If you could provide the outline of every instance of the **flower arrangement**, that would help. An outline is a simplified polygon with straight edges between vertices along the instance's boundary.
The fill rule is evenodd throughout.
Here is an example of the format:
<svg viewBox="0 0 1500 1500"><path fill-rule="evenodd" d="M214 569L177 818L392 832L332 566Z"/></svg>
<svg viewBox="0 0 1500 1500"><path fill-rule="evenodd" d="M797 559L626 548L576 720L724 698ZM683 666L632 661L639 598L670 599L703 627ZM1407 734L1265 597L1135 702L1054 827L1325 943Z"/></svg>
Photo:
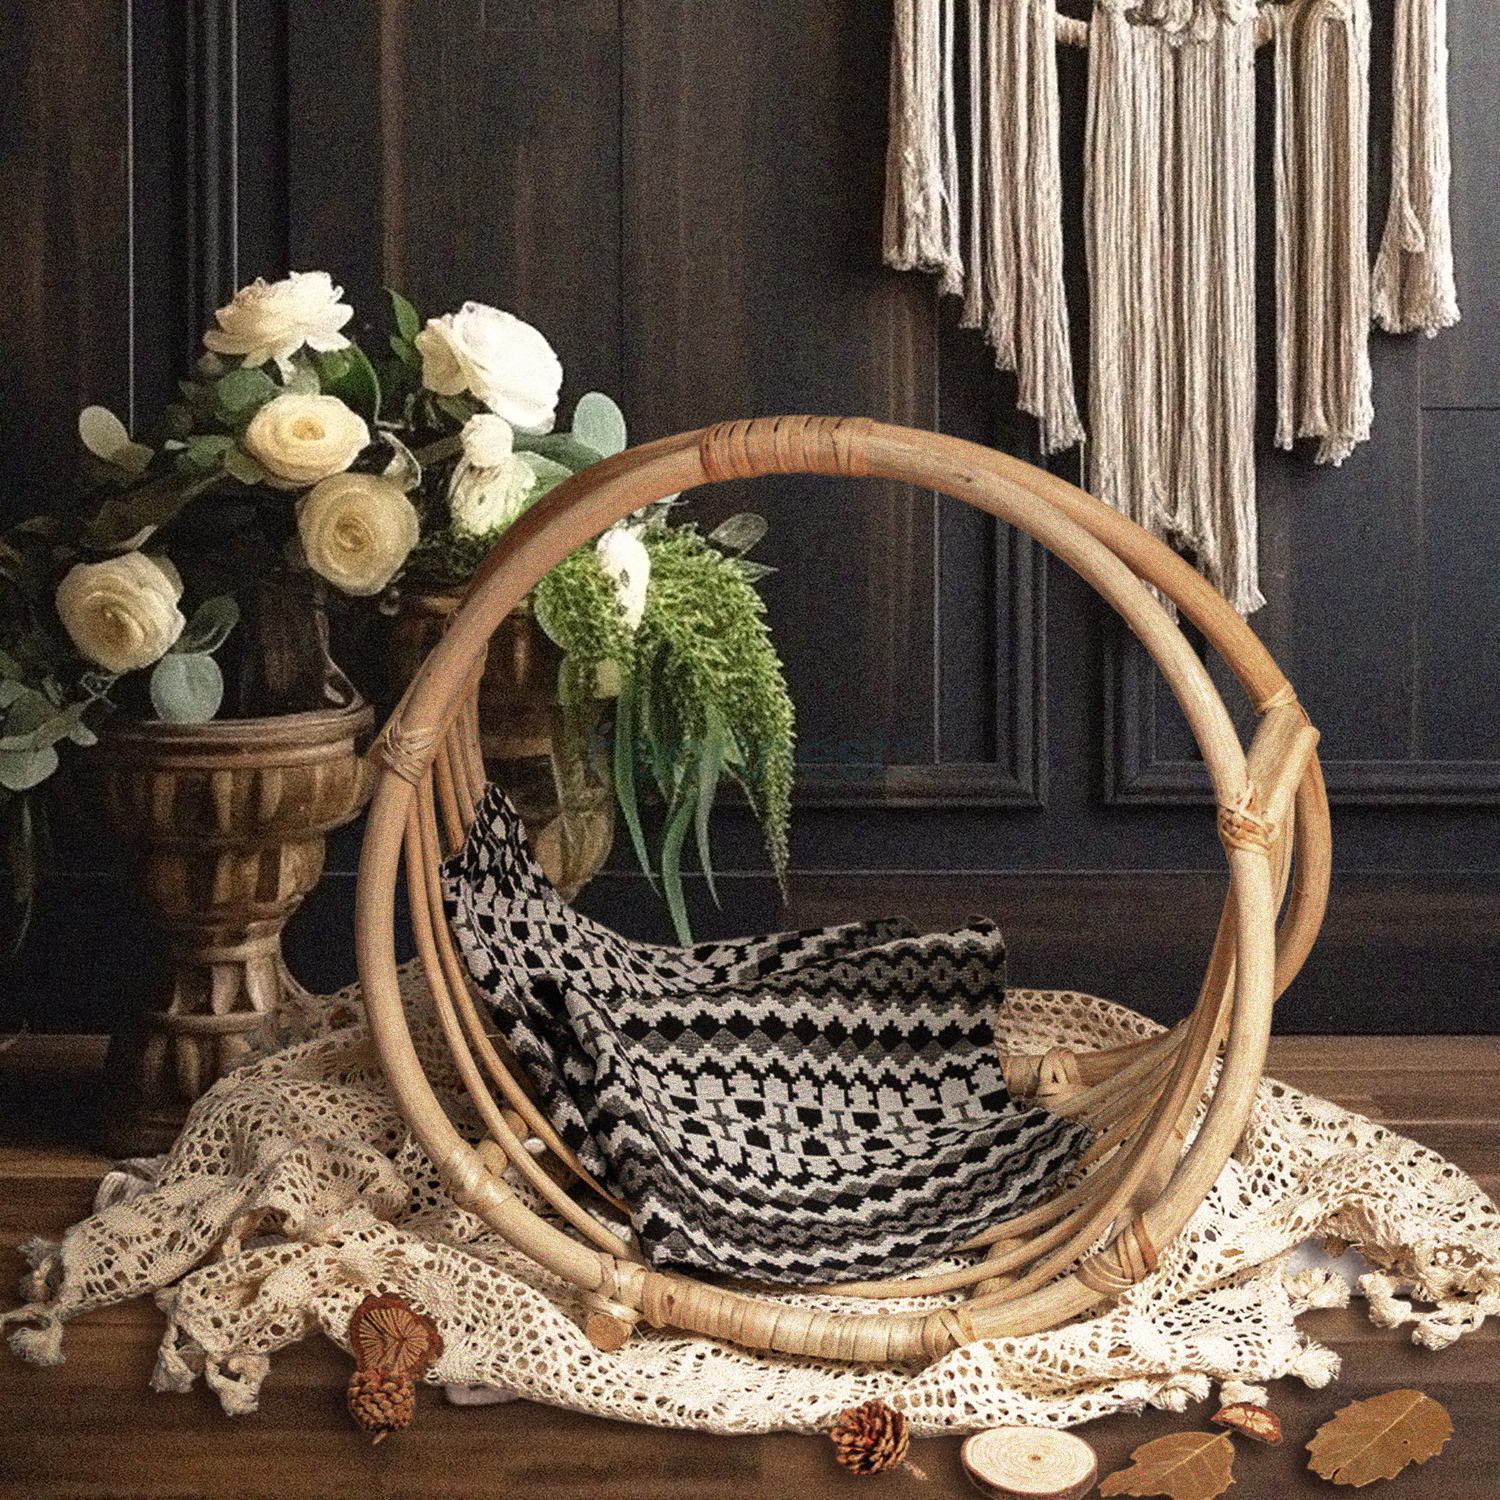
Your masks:
<svg viewBox="0 0 1500 1500"><path fill-rule="evenodd" d="M326 271L243 287L203 336L205 352L143 442L103 406L80 413L82 484L56 509L10 526L0 538L0 807L13 897L26 908L35 889L40 806L31 795L60 767L60 751L90 745L109 711L184 723L350 705L358 694L330 654L329 607L396 610L403 582L462 585L507 525L561 480L626 446L625 418L610 397L591 391L577 402L570 431L554 431L564 371L545 336L517 316L476 302L427 320L399 293L389 292L392 328L374 354L344 332L354 312ZM743 517L707 538L670 520L670 501L626 521L568 560L536 590L536 616L565 652L558 694L571 724L580 728L601 697L619 694L612 767L622 812L643 865L653 879L636 793L636 768L648 765L668 805L660 857L664 893L686 941L679 858L690 823L711 880L706 820L723 775L743 786L763 824L777 877L785 875L792 714L747 551L760 533Z"/></svg>

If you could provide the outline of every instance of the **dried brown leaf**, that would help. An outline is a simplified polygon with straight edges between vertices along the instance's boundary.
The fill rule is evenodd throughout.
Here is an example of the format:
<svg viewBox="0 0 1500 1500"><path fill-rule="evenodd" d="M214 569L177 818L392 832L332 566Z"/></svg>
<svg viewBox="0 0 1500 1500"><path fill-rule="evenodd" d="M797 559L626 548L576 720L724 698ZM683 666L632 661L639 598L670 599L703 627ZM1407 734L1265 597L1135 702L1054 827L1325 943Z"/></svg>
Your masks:
<svg viewBox="0 0 1500 1500"><path fill-rule="evenodd" d="M1331 1482L1359 1487L1379 1479L1392 1478L1410 1462L1423 1463L1439 1452L1454 1429L1442 1405L1416 1390L1397 1390L1344 1407L1316 1433L1307 1446L1312 1456L1308 1467Z"/></svg>
<svg viewBox="0 0 1500 1500"><path fill-rule="evenodd" d="M1282 1436L1279 1420L1268 1408L1250 1403L1232 1403L1220 1409L1211 1419L1216 1424L1228 1426L1262 1442L1274 1445L1281 1442Z"/></svg>
<svg viewBox="0 0 1500 1500"><path fill-rule="evenodd" d="M1127 1494L1137 1496L1166 1495L1175 1500L1212 1500L1232 1483L1233 1444L1226 1433L1191 1432L1174 1434L1150 1442L1132 1452L1133 1466L1108 1476L1099 1487L1100 1496Z"/></svg>

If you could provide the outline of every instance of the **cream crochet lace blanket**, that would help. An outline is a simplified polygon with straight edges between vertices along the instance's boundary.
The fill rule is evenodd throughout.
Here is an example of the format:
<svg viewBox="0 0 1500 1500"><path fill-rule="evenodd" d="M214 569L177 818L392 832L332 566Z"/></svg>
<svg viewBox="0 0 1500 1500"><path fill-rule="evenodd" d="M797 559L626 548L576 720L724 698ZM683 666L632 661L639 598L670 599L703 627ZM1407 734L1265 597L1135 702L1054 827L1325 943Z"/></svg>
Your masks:
<svg viewBox="0 0 1500 1500"><path fill-rule="evenodd" d="M1336 1376L1338 1357L1297 1330L1298 1313L1347 1301L1350 1285L1327 1265L1294 1271L1290 1252L1315 1236L1354 1244L1376 1268L1359 1281L1376 1323L1412 1322L1415 1341L1441 1348L1500 1309L1500 1214L1472 1180L1433 1152L1355 1114L1266 1080L1238 1154L1156 1272L1106 1314L1039 1335L973 1343L923 1368L854 1367L751 1353L699 1337L643 1329L617 1353L599 1352L581 1334L572 1292L449 1201L395 1109L351 991L288 1008L261 1054L201 1099L170 1156L106 1178L96 1213L54 1243L31 1241L23 1307L4 1315L15 1351L36 1362L59 1363L65 1320L149 1292L168 1320L152 1385L181 1391L203 1376L231 1415L252 1411L273 1354L318 1330L344 1346L350 1313L373 1288L397 1293L437 1318L446 1350L427 1378L450 1388L482 1387L624 1420L727 1432L826 1429L843 1408L877 1397L904 1411L918 1435L1020 1423L1066 1426L1145 1405L1180 1409L1222 1382L1228 1399L1256 1399L1255 1384L1290 1374L1319 1387ZM1155 1024L1109 1003L1072 993L1015 991L996 1027L1007 1050L1098 1049L1156 1032ZM429 1078L461 1124L468 1111L415 970L404 975L412 1031Z"/></svg>

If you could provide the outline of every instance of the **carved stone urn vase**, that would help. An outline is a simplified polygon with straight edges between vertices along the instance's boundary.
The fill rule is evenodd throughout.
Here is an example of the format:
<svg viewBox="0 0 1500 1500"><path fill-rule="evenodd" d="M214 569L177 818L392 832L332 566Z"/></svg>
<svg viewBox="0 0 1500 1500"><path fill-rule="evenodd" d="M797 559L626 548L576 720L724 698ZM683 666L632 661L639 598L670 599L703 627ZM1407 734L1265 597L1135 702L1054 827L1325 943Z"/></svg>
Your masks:
<svg viewBox="0 0 1500 1500"><path fill-rule="evenodd" d="M585 732L570 732L556 697L561 651L540 628L526 599L498 625L490 640L478 696L479 738L487 776L503 788L523 821L534 856L563 899L570 902L607 861L614 838L614 800L602 744ZM400 612L393 622L391 660L397 691L405 687L442 634L462 598L457 592L403 593ZM600 700L601 719L609 701Z"/></svg>
<svg viewBox="0 0 1500 1500"><path fill-rule="evenodd" d="M288 971L281 944L282 929L323 874L326 834L358 816L374 790L375 768L363 755L373 734L374 710L358 698L346 707L186 725L153 721L109 728L96 750L105 803L112 821L129 846L145 894L165 931L172 970L169 990L159 1008L112 1038L105 1128L107 1148L125 1155L162 1151L174 1140L193 1101L248 1054L248 1039L290 994L305 993Z"/></svg>

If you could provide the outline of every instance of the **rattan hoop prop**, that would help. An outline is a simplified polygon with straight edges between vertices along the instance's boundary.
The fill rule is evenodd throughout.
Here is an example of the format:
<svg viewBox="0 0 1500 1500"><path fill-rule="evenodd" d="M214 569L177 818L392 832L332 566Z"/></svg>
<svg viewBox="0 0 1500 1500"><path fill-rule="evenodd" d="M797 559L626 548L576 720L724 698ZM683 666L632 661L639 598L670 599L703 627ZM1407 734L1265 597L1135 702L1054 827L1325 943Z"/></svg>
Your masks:
<svg viewBox="0 0 1500 1500"><path fill-rule="evenodd" d="M587 1334L602 1348L619 1347L639 1320L788 1354L873 1363L933 1359L969 1341L1042 1331L1121 1295L1145 1276L1207 1195L1243 1131L1264 1063L1274 1000L1300 969L1323 917L1330 870L1329 814L1311 726L1285 677L1247 626L1194 570L1135 524L1068 484L1015 459L964 441L860 419L781 417L727 423L635 448L584 471L554 490L510 528L478 573L446 636L422 666L375 747L383 768L369 816L356 900L359 965L373 1039L400 1108L454 1200L582 1294ZM972 1265L910 1279L838 1284L839 1295L869 1298L869 1315L796 1306L643 1264L638 1251L583 1207L529 1149L528 1136L588 1180L485 1026L442 909L439 862L462 843L484 789L474 694L491 631L552 566L613 523L653 500L709 482L777 473L871 476L927 487L973 504L1028 533L1089 582L1121 616L1152 655L1183 709L1211 778L1229 870L1229 893L1195 1009L1170 1032L1114 1051L1004 1060L1008 1091L1089 1125L1096 1134L1071 1185L971 1242ZM454 1060L488 1134L477 1146L460 1136L424 1075L398 996L396 897L403 859L415 941ZM1247 752L1207 671L1152 589L1173 601L1215 647L1246 689L1261 719ZM883 1311L880 1298L947 1293L946 1306L918 1313ZM557 1224L531 1210L501 1175L508 1167L541 1196ZM1210 1085L1213 1093L1189 1147L1183 1148Z"/></svg>

